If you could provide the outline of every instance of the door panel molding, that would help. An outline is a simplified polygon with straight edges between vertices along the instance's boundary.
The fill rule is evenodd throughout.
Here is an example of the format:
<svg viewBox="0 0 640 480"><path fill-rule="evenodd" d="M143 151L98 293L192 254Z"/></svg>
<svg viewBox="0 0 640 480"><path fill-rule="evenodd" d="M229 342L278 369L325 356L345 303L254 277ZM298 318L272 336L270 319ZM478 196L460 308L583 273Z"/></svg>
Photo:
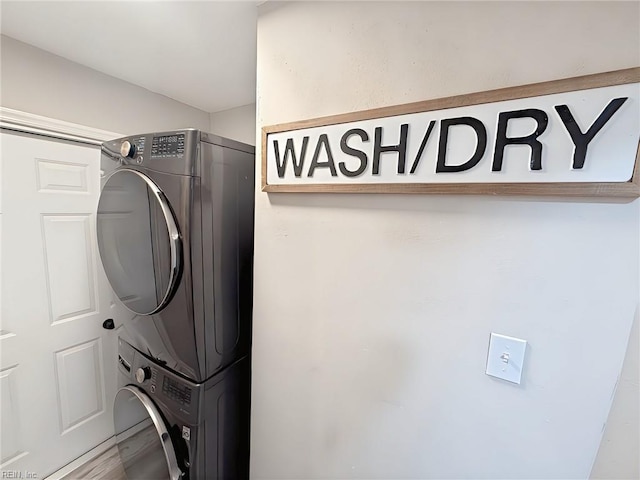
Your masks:
<svg viewBox="0 0 640 480"><path fill-rule="evenodd" d="M18 368L17 364L0 370L0 383L2 419L2 441L3 447L2 458L0 458L0 468L4 468L13 462L27 455L29 452L22 450L22 441L20 429L20 415L13 378L14 373Z"/></svg>
<svg viewBox="0 0 640 480"><path fill-rule="evenodd" d="M36 158L36 172L37 188L39 193L56 193L61 194L78 193L89 194L89 172L88 165L80 163L66 162L55 160Z"/></svg>
<svg viewBox="0 0 640 480"><path fill-rule="evenodd" d="M65 434L103 412L106 404L102 362L102 340L98 338L88 342L61 350L55 353L56 370L56 381L58 393L58 403L61 435ZM78 389L78 385L83 385L82 389Z"/></svg>
<svg viewBox="0 0 640 480"><path fill-rule="evenodd" d="M52 325L97 313L98 301L97 297L94 247L92 241L92 214L65 215L57 214L42 214L42 242L44 253L45 275L51 320Z"/></svg>

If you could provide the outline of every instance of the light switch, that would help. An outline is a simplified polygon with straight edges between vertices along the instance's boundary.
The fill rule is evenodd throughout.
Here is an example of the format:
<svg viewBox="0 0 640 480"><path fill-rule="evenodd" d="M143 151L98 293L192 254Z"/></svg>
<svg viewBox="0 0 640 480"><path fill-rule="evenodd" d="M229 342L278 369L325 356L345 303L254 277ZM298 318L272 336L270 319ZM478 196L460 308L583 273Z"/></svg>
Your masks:
<svg viewBox="0 0 640 480"><path fill-rule="evenodd" d="M521 379L527 342L524 340L494 333L491 333L489 347L486 370L486 374L506 380L517 384L521 384Z"/></svg>

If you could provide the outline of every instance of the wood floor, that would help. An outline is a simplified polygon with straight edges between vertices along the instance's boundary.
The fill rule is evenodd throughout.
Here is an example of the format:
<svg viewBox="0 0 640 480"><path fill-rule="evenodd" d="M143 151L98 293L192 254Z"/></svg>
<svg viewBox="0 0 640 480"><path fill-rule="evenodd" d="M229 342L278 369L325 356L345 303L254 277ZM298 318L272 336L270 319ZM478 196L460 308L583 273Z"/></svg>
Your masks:
<svg viewBox="0 0 640 480"><path fill-rule="evenodd" d="M142 478L157 479L168 478L167 464L163 452L158 433L151 419L147 419L130 428L120 436L119 446L113 446L100 455L86 462L59 480L82 480L86 479L107 480L126 480L127 478L123 465L127 467L127 471L132 478Z"/></svg>
<svg viewBox="0 0 640 480"><path fill-rule="evenodd" d="M125 473L120 460L117 447L114 446L101 455L81 466L64 477L60 480L82 480L86 479L107 480L126 480Z"/></svg>

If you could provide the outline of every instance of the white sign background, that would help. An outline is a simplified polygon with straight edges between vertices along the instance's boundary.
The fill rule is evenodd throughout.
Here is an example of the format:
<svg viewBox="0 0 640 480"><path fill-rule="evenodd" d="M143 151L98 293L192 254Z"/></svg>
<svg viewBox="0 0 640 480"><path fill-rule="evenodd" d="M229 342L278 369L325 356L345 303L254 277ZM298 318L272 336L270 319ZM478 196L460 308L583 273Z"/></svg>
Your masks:
<svg viewBox="0 0 640 480"><path fill-rule="evenodd" d="M418 183L546 183L569 182L627 182L632 178L640 134L640 82L591 89L409 114L267 134L267 185ZM436 172L441 119L472 116L483 123L487 132L487 145L483 156L475 167L461 172ZM501 171L493 172L492 167L499 113L523 109L537 109L545 111L548 117L547 129L536 139L542 144L542 170L530 170L531 148L527 145L505 145ZM566 103L584 134L612 99L622 97L629 97L588 144L586 159L582 169L572 169L574 143L554 107ZM459 165L470 159L476 148L477 138L473 128L463 125L449 128L446 165ZM398 174L398 152L381 153L379 175L372 174L375 127L382 127L382 145L398 145L400 138L400 125L409 124L407 142L405 174ZM348 146L366 153L368 160L366 168L358 177L347 177L340 172L338 165L342 161L349 170L357 170L360 160L340 150L340 140L344 133L353 128L360 128L367 132L370 140L364 141L356 134L348 139ZM280 162L284 156L287 139L293 139L298 160L305 135L309 138L301 177L295 177L291 156L288 157L284 178L278 177L274 141L279 141ZM318 140L321 134L327 134L338 176L332 176L329 168L316 168L311 178L308 174ZM535 130L537 124L532 118L515 118L508 121L507 137L527 136ZM409 173L428 126L431 120L437 120L414 174ZM327 161L326 149L322 147L318 159L321 163Z"/></svg>

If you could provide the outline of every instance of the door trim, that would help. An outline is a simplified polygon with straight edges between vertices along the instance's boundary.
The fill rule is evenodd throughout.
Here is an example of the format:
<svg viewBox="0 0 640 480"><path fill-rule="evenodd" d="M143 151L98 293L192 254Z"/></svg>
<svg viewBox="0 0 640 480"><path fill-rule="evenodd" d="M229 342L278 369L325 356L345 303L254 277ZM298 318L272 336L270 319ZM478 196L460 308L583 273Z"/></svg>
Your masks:
<svg viewBox="0 0 640 480"><path fill-rule="evenodd" d="M56 119L9 108L0 106L0 128L21 132L36 134L78 142L93 145L99 145L103 142L124 136L123 134L104 130Z"/></svg>

